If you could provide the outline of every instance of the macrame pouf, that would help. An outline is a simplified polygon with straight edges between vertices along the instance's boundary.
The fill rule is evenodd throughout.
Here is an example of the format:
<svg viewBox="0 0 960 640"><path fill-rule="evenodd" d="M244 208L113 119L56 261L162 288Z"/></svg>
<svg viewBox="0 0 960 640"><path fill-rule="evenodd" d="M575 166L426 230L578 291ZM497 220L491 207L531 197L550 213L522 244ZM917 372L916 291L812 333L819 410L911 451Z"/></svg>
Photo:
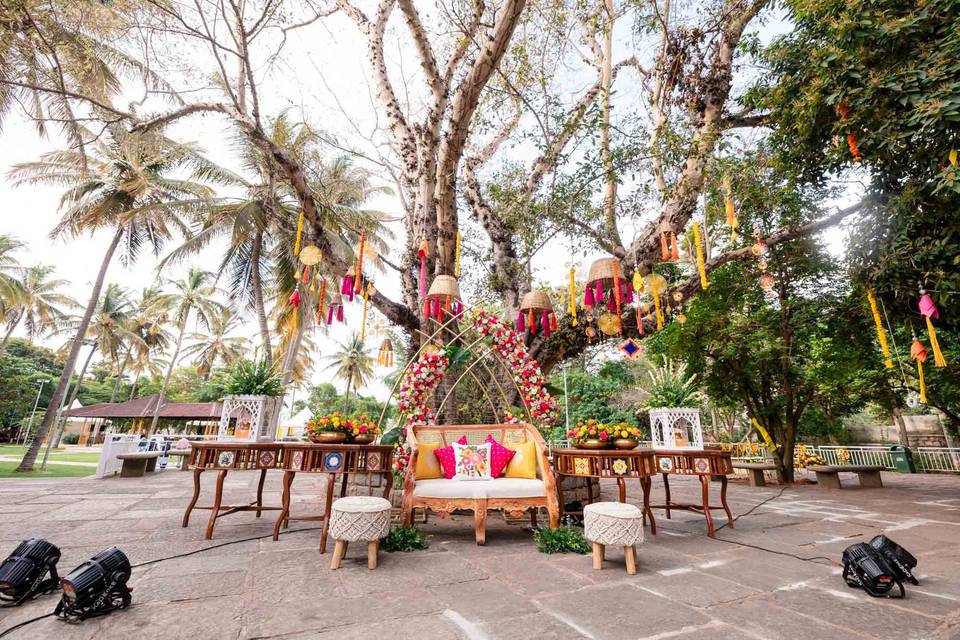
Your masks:
<svg viewBox="0 0 960 640"><path fill-rule="evenodd" d="M600 502L587 505L584 509L585 538L593 544L593 567L598 570L602 568L602 563L605 558L605 546L610 545L624 548L627 571L630 575L636 574L636 554L635 545L642 543L644 539L642 510L633 505L616 502Z"/></svg>
<svg viewBox="0 0 960 640"><path fill-rule="evenodd" d="M348 542L368 542L368 568L375 569L377 565L379 541L388 534L390 526L391 508L390 502L384 498L363 496L352 496L338 499L333 503L330 515L329 534L336 542L334 553L331 562L331 569L338 569L347 549Z"/></svg>

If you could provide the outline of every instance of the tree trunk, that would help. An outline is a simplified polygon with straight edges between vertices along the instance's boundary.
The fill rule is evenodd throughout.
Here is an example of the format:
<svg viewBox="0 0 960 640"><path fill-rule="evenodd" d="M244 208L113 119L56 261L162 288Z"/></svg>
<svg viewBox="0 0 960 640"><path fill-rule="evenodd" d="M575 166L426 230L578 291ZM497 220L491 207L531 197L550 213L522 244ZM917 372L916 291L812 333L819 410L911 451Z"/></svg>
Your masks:
<svg viewBox="0 0 960 640"><path fill-rule="evenodd" d="M99 300L100 295L111 260L123 234L123 230L118 228L104 256L86 308L79 325L62 373L44 415L42 422L16 470L20 472L32 471L43 438L48 434L54 423L60 404L64 397L82 345L82 340L86 333Z"/></svg>
<svg viewBox="0 0 960 640"><path fill-rule="evenodd" d="M132 345L127 348L125 356L117 375L113 389L111 394L110 403L114 403L118 394L119 388L126 368L129 363L132 347Z"/></svg>
<svg viewBox="0 0 960 640"><path fill-rule="evenodd" d="M138 371L133 381L128 399L129 402L135 398L136 391L140 376L140 372Z"/></svg>
<svg viewBox="0 0 960 640"><path fill-rule="evenodd" d="M265 311L260 268L260 258L263 246L263 232L259 229L254 236L251 252L251 282L253 289L254 304L266 362L272 362L273 358L270 332Z"/></svg>
<svg viewBox="0 0 960 640"><path fill-rule="evenodd" d="M168 388L169 382L180 352L190 309L188 308L184 314L179 327L178 337L176 342L175 349L168 367L160 393L155 406L151 424L145 436L149 439L155 430L159 419L159 412Z"/></svg>
<svg viewBox="0 0 960 640"><path fill-rule="evenodd" d="M0 344L0 360L2 358L7 346L7 344L14 330L19 323L23 315L21 312L17 312L16 319L8 325L8 328Z"/></svg>
<svg viewBox="0 0 960 640"><path fill-rule="evenodd" d="M898 440L901 445L905 446L909 446L908 436L904 419L899 406L894 406L891 411L891 414L898 429Z"/></svg>
<svg viewBox="0 0 960 640"><path fill-rule="evenodd" d="M77 382L74 386L69 398L61 412L61 418L63 412L70 409L72 405L77 399L82 383L84 377L95 353L97 349L96 341L92 346L90 351L79 373ZM52 447L48 445L47 452L52 448L55 449L59 447L65 426L65 419L61 419L55 431L56 435L53 441ZM41 468L45 468L47 455L45 454Z"/></svg>

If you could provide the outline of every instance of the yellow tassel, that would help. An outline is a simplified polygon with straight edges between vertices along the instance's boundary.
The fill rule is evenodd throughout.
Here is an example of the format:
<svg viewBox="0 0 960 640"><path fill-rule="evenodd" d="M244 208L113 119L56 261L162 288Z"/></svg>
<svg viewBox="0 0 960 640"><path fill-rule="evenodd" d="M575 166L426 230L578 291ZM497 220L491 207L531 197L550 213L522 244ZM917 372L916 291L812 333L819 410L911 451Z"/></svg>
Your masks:
<svg viewBox="0 0 960 640"><path fill-rule="evenodd" d="M644 280L642 276L639 272L635 272L633 276L633 285L634 289L638 294L643 292L645 287Z"/></svg>
<svg viewBox="0 0 960 640"><path fill-rule="evenodd" d="M461 234L459 231L456 233L455 256L455 265L454 274L456 278L459 278L461 274L460 268L461 246Z"/></svg>
<svg viewBox="0 0 960 640"><path fill-rule="evenodd" d="M362 316L361 329L361 343L363 343L365 339L365 332L367 316L368 290L364 287L363 294Z"/></svg>
<svg viewBox="0 0 960 640"><path fill-rule="evenodd" d="M958 162L958 152L956 149L952 149L949 153L949 161L952 166L957 166Z"/></svg>
<svg viewBox="0 0 960 640"><path fill-rule="evenodd" d="M763 439L768 449L772 452L778 449L777 445L773 441L766 429L754 418L751 418L752 425L754 426Z"/></svg>
<svg viewBox="0 0 960 640"><path fill-rule="evenodd" d="M361 288L362 278L363 255L365 248L365 230L362 230L359 242L355 279L355 293L359 293Z"/></svg>
<svg viewBox="0 0 960 640"><path fill-rule="evenodd" d="M885 361L885 367L889 369L894 367L891 357L886 334L882 322L878 307L877 301L874 294L871 289L867 289L867 296L871 309L877 332L878 339Z"/></svg>
<svg viewBox="0 0 960 640"><path fill-rule="evenodd" d="M920 396L920 400L923 404L927 404L926 388L925 383L923 369L923 361L917 358L918 375Z"/></svg>
<svg viewBox="0 0 960 640"><path fill-rule="evenodd" d="M304 214L301 212L299 215L297 227L296 237L294 251L294 256L299 256L301 248L301 244L304 221Z"/></svg>
<svg viewBox="0 0 960 640"><path fill-rule="evenodd" d="M726 216L726 222L731 228L731 240L736 241L738 237L737 230L739 223L736 213L734 203L732 196L732 189L728 176L723 176L724 200Z"/></svg>
<svg viewBox="0 0 960 640"><path fill-rule="evenodd" d="M705 262L699 223L695 221L693 224L693 231L697 262L700 277L701 285L704 290L708 288L709 284L705 267Z"/></svg>
<svg viewBox="0 0 960 640"><path fill-rule="evenodd" d="M575 277L575 268L571 267L569 271L569 303L568 310L572 318L572 322L573 326L578 326L577 315L576 290Z"/></svg>
<svg viewBox="0 0 960 640"><path fill-rule="evenodd" d="M943 355L938 342L935 329L929 316L925 316L926 324L930 341L934 356L934 363L936 367L946 367L947 365L946 361Z"/></svg>
<svg viewBox="0 0 960 640"><path fill-rule="evenodd" d="M658 289L655 285L651 285L657 323L657 330L663 329L664 323L664 317L661 310L660 293Z"/></svg>

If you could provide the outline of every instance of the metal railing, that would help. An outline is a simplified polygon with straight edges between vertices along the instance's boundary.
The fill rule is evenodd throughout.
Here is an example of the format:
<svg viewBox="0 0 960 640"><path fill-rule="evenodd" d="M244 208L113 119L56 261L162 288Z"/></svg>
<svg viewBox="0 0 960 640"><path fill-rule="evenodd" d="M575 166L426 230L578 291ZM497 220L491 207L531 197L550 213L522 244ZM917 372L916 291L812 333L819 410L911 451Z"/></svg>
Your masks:
<svg viewBox="0 0 960 640"><path fill-rule="evenodd" d="M960 473L960 448L942 447L918 447L916 450L918 467L918 471L929 472L933 473L940 472L949 472Z"/></svg>
<svg viewBox="0 0 960 640"><path fill-rule="evenodd" d="M879 465L891 470L895 469L889 445L865 445L845 446L823 445L807 446L814 451L829 465L840 465L844 464L859 465Z"/></svg>

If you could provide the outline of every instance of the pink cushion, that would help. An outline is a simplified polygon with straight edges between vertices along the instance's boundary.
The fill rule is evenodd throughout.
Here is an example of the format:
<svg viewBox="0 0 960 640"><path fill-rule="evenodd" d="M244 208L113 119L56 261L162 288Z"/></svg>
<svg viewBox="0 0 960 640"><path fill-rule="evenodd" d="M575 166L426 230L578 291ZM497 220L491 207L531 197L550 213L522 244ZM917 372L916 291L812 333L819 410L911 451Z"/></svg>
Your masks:
<svg viewBox="0 0 960 640"><path fill-rule="evenodd" d="M500 477L515 454L516 453L495 440L491 435L487 435L486 442L491 444L491 477L496 478Z"/></svg>
<svg viewBox="0 0 960 640"><path fill-rule="evenodd" d="M452 479L456 474L456 464L453 447L452 446L441 447L434 450L434 455L438 458L445 478ZM461 436L456 444L467 445L467 440L465 436Z"/></svg>

